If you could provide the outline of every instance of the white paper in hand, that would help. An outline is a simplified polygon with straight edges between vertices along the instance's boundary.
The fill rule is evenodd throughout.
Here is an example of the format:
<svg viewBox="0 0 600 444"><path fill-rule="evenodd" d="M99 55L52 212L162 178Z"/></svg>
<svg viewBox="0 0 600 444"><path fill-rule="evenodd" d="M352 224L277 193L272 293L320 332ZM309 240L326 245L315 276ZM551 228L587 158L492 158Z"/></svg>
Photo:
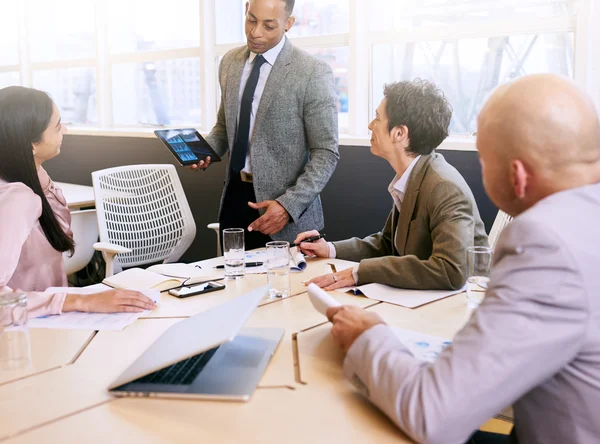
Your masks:
<svg viewBox="0 0 600 444"><path fill-rule="evenodd" d="M342 305L335 299L326 292L316 285L317 284L311 283L308 287L307 291L311 302L315 309L322 314L325 315L328 308Z"/></svg>
<svg viewBox="0 0 600 444"><path fill-rule="evenodd" d="M295 247L290 249L290 272L300 272L304 271L307 267L307 263L303 254Z"/></svg>

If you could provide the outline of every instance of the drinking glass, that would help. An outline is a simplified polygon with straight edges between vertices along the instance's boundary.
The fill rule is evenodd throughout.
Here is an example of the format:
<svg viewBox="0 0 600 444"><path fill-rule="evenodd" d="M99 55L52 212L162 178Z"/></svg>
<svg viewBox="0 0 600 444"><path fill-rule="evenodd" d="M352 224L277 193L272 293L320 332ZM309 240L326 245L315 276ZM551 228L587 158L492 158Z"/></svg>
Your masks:
<svg viewBox="0 0 600 444"><path fill-rule="evenodd" d="M0 369L5 370L11 370L25 368L31 364L31 355L29 335L27 324L27 312L26 297L24 293L20 292L5 292L0 295Z"/></svg>
<svg viewBox="0 0 600 444"><path fill-rule="evenodd" d="M225 279L240 279L244 277L245 267L245 255L244 234L244 230L240 228L229 228L223 230L223 249L225 265Z"/></svg>
<svg viewBox="0 0 600 444"><path fill-rule="evenodd" d="M484 299L488 284L491 267L493 252L492 248L480 246L472 246L467 248L467 262L468 266L467 275L467 289L466 294L468 307L473 308L477 308Z"/></svg>
<svg viewBox="0 0 600 444"><path fill-rule="evenodd" d="M291 291L290 276L290 258L289 243L284 241L274 241L266 243L266 256L265 267L267 270L267 275L268 281L271 286L269 292L271 298L285 298L289 296Z"/></svg>

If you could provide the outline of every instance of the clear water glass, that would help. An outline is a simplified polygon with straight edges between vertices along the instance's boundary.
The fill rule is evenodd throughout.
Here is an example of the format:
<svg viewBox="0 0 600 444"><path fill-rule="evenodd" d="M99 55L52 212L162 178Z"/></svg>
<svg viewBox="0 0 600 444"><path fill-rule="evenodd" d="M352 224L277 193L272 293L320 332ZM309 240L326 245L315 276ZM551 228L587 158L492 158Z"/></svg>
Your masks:
<svg viewBox="0 0 600 444"><path fill-rule="evenodd" d="M223 230L223 248L225 268L225 279L240 279L244 277L245 269L245 255L244 230L240 228L229 228Z"/></svg>
<svg viewBox="0 0 600 444"><path fill-rule="evenodd" d="M289 243L284 241L273 241L266 244L266 255L265 266L267 273L268 282L271 286L269 292L271 298L285 298L289 296L291 292L290 275L290 258Z"/></svg>
<svg viewBox="0 0 600 444"><path fill-rule="evenodd" d="M489 279L493 254L493 249L489 247L477 246L473 246L467 248L467 262L468 266L467 275L467 289L466 293L467 301L467 306L471 308L477 308L482 302L485 296Z"/></svg>
<svg viewBox="0 0 600 444"><path fill-rule="evenodd" d="M27 307L25 294L21 292L5 292L0 295L0 369L5 370L12 370L26 368L31 365L31 354L29 333L27 323Z"/></svg>

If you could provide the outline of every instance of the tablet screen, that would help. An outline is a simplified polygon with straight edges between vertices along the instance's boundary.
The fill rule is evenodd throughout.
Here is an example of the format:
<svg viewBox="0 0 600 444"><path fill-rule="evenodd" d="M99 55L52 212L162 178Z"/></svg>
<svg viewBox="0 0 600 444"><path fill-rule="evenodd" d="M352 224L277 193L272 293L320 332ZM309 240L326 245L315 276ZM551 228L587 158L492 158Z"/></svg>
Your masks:
<svg viewBox="0 0 600 444"><path fill-rule="evenodd" d="M212 162L219 161L219 157L214 152L209 145L195 129L170 129L168 130L158 130L154 132L165 144L176 157L182 165L188 165L210 156Z"/></svg>

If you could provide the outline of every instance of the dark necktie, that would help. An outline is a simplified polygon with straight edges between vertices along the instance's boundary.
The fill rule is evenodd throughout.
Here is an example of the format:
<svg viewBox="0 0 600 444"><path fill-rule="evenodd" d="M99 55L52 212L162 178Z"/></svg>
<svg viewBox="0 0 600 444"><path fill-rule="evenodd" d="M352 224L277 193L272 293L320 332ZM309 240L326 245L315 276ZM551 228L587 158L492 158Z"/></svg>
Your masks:
<svg viewBox="0 0 600 444"><path fill-rule="evenodd" d="M244 168L249 144L249 135L252 106L254 95L260 74L260 68L266 61L262 55L258 55L254 61L254 65L245 87L242 97L240 109L240 113L238 127L232 155L231 164L232 169L238 173Z"/></svg>

